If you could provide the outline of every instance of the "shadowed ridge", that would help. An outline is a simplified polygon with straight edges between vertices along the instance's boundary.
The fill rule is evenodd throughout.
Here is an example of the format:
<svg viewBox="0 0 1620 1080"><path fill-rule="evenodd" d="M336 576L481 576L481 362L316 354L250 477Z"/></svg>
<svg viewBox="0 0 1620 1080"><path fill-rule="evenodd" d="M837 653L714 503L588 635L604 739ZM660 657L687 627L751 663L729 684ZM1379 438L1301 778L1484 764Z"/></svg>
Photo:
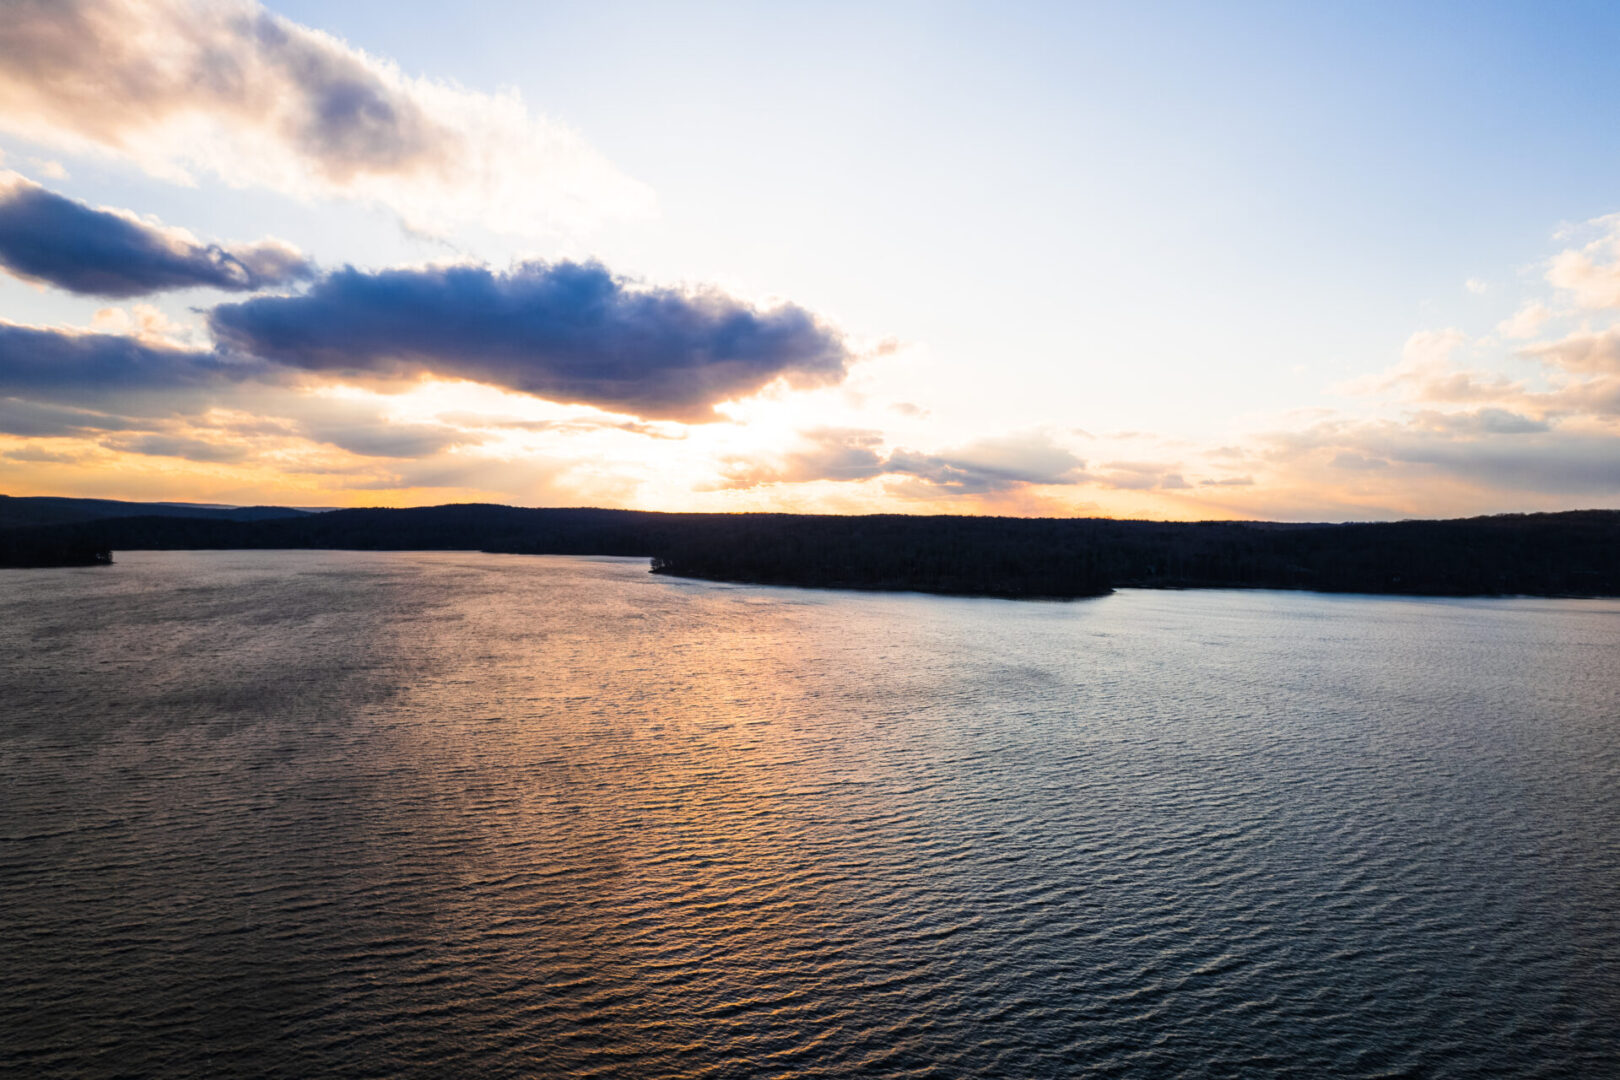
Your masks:
<svg viewBox="0 0 1620 1080"><path fill-rule="evenodd" d="M118 517L153 516L239 521L251 521L304 516L311 511L275 506L232 507L153 502L129 502L117 500L42 496L26 497L0 495L0 529L82 522Z"/></svg>

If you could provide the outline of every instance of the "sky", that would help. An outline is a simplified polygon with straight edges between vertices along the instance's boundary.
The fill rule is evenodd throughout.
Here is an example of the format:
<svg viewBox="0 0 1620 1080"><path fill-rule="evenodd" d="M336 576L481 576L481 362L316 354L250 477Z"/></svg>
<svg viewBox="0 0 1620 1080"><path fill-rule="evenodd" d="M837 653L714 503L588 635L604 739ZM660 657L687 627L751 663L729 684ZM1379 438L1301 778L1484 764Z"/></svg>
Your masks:
<svg viewBox="0 0 1620 1080"><path fill-rule="evenodd" d="M1214 519L1367 520L1620 506L1620 66L1620 9L1608 4L736 4L103 0L0 0L0 492L240 504L409 506L471 501L662 510L953 513Z"/></svg>

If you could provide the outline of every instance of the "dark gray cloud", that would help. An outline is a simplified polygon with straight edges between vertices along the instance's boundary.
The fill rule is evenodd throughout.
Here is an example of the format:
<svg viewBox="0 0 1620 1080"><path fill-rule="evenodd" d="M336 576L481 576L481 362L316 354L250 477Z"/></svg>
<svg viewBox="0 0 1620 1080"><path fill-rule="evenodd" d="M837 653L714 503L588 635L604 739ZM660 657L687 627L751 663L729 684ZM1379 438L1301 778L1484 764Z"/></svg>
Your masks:
<svg viewBox="0 0 1620 1080"><path fill-rule="evenodd" d="M0 433L31 437L60 437L79 436L93 432L128 430L141 426L142 422L123 417L8 398L0 398Z"/></svg>
<svg viewBox="0 0 1620 1080"><path fill-rule="evenodd" d="M295 368L348 378L402 379L428 375L471 380L561 402L587 404L648 419L714 420L713 404L753 394L780 376L801 387L839 381L851 357L840 335L795 305L759 310L720 292L638 288L595 263L526 263L505 274L471 266L363 272L350 267L323 277L303 296L257 298L216 307L209 315L209 327L224 347Z"/></svg>
<svg viewBox="0 0 1620 1080"><path fill-rule="evenodd" d="M189 350L119 335L61 331L0 322L0 395L79 408L131 411L122 407L151 392L168 396L228 385L265 374L263 363L231 361L207 351Z"/></svg>
<svg viewBox="0 0 1620 1080"><path fill-rule="evenodd" d="M16 177L8 185L0 173L0 265L17 276L81 294L115 298L140 296L170 290L199 287L244 291L280 285L313 276L313 265L294 248L274 241L235 247L197 243L175 231L151 226L110 211L98 210Z"/></svg>

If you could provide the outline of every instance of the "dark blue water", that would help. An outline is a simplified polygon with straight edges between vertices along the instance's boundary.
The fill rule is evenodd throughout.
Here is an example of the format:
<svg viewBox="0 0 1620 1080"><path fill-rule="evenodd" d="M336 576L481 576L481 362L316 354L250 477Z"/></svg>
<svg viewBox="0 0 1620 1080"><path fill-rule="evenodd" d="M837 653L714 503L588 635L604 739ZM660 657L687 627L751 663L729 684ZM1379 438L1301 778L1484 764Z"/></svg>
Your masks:
<svg viewBox="0 0 1620 1080"><path fill-rule="evenodd" d="M1620 604L1606 601L1422 601L1259 592L1126 592L1091 602L1048 604L742 588L651 577L642 562L466 554L128 553L111 569L7 571L0 588L0 1071L12 1076L1255 1077L1620 1076Z"/></svg>

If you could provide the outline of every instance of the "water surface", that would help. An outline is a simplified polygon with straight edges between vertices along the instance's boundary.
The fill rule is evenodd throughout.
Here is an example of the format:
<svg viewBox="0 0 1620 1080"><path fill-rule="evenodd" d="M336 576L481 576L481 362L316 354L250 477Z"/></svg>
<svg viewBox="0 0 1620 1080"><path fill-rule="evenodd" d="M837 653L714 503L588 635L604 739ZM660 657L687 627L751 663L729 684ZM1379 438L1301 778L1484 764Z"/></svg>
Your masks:
<svg viewBox="0 0 1620 1080"><path fill-rule="evenodd" d="M1620 606L1615 601L1437 601L1264 592L1141 592L1065 604L735 587L649 576L644 561L439 553L179 552L121 554L116 567L5 572L0 593L0 1073L35 1076L1257 1076L1610 1077L1620 1073Z"/></svg>

